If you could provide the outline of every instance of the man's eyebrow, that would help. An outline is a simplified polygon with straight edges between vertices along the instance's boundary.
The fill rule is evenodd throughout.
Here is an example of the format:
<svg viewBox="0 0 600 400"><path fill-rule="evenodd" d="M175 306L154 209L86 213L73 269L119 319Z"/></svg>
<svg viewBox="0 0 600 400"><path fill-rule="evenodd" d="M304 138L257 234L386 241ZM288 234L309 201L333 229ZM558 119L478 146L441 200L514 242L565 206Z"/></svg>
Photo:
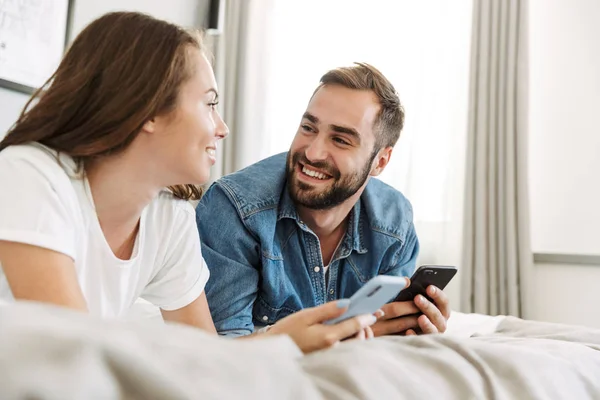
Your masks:
<svg viewBox="0 0 600 400"><path fill-rule="evenodd" d="M360 135L357 130L353 128L336 125L330 125L331 130L335 132L346 134L352 137L358 142L360 143L361 139Z"/></svg>
<svg viewBox="0 0 600 400"><path fill-rule="evenodd" d="M305 112L303 115L303 119L306 119L315 124L317 124L319 123L319 119L315 116L309 113L310 112Z"/></svg>
<svg viewBox="0 0 600 400"><path fill-rule="evenodd" d="M361 142L361 137L357 130L353 128L339 125L332 124L328 127L333 131L339 133L345 134L350 136L359 143ZM314 124L318 124L320 119L308 112L303 113L303 119L307 119Z"/></svg>

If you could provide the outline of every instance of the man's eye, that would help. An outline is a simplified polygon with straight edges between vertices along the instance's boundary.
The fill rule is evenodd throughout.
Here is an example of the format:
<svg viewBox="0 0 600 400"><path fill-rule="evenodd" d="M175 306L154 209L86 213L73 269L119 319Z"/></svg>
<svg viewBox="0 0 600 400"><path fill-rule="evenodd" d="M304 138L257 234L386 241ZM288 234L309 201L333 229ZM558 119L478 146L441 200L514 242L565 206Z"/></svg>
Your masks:
<svg viewBox="0 0 600 400"><path fill-rule="evenodd" d="M315 131L309 126L307 125L301 125L301 127L304 131L313 132Z"/></svg>
<svg viewBox="0 0 600 400"><path fill-rule="evenodd" d="M337 137L333 139L335 141L340 144L345 145L349 145L351 144L347 141L341 138Z"/></svg>

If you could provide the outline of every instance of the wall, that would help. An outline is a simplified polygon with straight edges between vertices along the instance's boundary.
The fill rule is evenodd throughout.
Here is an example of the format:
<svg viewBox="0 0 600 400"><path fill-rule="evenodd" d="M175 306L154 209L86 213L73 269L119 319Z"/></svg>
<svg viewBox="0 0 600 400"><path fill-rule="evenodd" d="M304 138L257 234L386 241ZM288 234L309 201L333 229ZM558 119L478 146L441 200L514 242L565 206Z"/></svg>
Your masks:
<svg viewBox="0 0 600 400"><path fill-rule="evenodd" d="M597 176L600 169L600 139L597 108L600 103L600 47L596 44L600 33L600 3L596 0L530 0L530 184L532 246L535 253L555 253L600 255L600 183ZM550 321L590 325L600 327L600 313L597 309L598 292L600 288L600 265L568 265L539 263L535 265L534 281L531 287L531 318Z"/></svg>
<svg viewBox="0 0 600 400"><path fill-rule="evenodd" d="M600 329L600 313L598 306L600 279L600 266L540 264L536 264L535 278L531 287L533 294L531 298L532 319L555 322L591 326Z"/></svg>
<svg viewBox="0 0 600 400"><path fill-rule="evenodd" d="M203 22L203 16L207 15L209 0L105 0L101 1L93 0L74 0L74 8L72 12L71 40L91 21L107 12L123 10L138 11L188 27L200 26ZM29 97L28 95L0 88L0 139L4 136L9 127L13 124Z"/></svg>
<svg viewBox="0 0 600 400"><path fill-rule="evenodd" d="M0 139L3 138L7 131L12 125L18 117L22 109L30 96L18 92L0 88Z"/></svg>
<svg viewBox="0 0 600 400"><path fill-rule="evenodd" d="M209 0L105 0L101 1L91 0L75 0L75 8L73 13L72 38L85 27L89 22L105 13L112 11L121 11L123 10L144 12L159 18L187 27L198 26L201 22L201 16L206 14Z"/></svg>

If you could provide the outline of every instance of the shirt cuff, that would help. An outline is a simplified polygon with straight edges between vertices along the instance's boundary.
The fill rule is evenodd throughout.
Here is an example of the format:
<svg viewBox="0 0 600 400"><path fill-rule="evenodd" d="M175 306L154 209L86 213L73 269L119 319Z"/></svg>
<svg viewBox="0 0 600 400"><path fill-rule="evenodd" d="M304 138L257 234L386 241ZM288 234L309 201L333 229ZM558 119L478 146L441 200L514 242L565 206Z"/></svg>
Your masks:
<svg viewBox="0 0 600 400"><path fill-rule="evenodd" d="M51 250L66 255L75 261L75 249L73 243L69 243L64 237L59 235L53 236L37 232L28 231L10 230L0 230L0 240L30 245Z"/></svg>
<svg viewBox="0 0 600 400"><path fill-rule="evenodd" d="M160 305L159 308L166 311L172 311L180 309L188 305L197 299L202 293L204 289L209 277L208 271L205 267L198 279L191 289L186 292L183 296L174 301L164 305Z"/></svg>

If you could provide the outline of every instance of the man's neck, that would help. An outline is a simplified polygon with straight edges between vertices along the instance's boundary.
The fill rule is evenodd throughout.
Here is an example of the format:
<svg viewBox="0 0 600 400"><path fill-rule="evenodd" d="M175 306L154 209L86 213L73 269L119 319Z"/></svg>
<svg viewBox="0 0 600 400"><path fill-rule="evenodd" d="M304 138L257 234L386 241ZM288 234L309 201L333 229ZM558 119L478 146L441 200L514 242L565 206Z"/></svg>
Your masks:
<svg viewBox="0 0 600 400"><path fill-rule="evenodd" d="M331 209L323 210L317 210L309 209L303 206L298 205L297 210L301 220L318 236L321 241L325 240L332 236L340 236L340 230L345 233L346 222L351 210L355 203L347 201Z"/></svg>
<svg viewBox="0 0 600 400"><path fill-rule="evenodd" d="M316 234L319 239L321 249L321 253L324 265L329 265L335 255L336 249L346 233L349 221L348 222L350 212L362 194L362 189L339 205L330 209L324 210L318 210L310 209L297 204L297 212L302 221Z"/></svg>
<svg viewBox="0 0 600 400"><path fill-rule="evenodd" d="M341 205L330 210L311 210L301 206L298 207L298 213L300 217L311 230L316 234L319 239L320 245L321 255L324 266L328 266L331 262L335 254L337 248L344 236L348 225L348 217L353 204Z"/></svg>

